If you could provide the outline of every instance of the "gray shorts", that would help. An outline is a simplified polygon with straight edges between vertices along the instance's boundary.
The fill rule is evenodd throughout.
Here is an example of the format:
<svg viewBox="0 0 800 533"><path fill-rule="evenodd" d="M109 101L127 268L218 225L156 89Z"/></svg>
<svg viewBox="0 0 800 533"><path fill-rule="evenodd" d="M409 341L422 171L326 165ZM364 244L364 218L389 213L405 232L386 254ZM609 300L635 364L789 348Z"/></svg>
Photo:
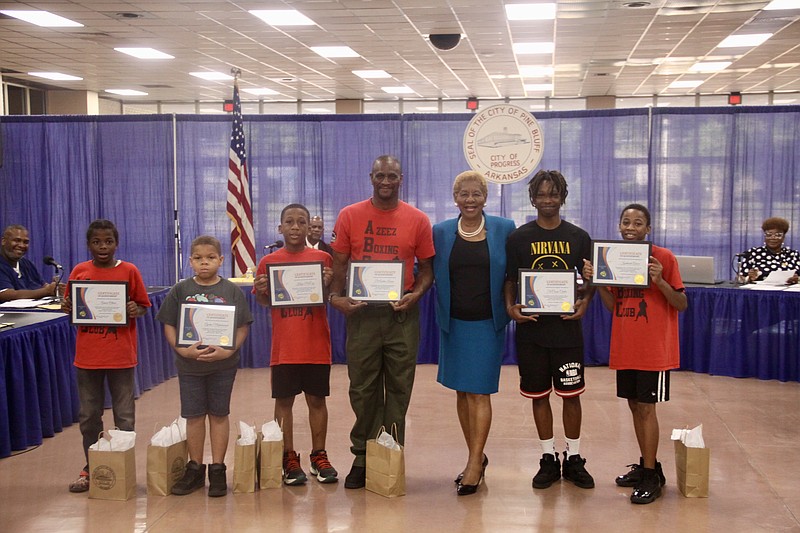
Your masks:
<svg viewBox="0 0 800 533"><path fill-rule="evenodd" d="M233 368L224 370L205 375L191 375L178 373L181 404L181 417L186 418L200 417L207 414L215 416L227 416L230 411L230 400L237 369Z"/></svg>

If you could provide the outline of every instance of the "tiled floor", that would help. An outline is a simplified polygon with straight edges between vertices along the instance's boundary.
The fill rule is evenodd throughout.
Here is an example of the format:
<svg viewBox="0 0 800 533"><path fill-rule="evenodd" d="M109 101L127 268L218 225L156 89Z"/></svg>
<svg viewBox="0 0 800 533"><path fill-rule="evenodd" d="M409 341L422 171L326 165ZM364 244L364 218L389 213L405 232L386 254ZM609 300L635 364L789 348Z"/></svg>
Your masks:
<svg viewBox="0 0 800 533"><path fill-rule="evenodd" d="M147 497L145 484L146 443L156 426L171 421L178 413L177 379L173 379L144 394L137 404L137 427L141 435L137 446L138 496L126 502L91 500L84 494L69 494L67 486L83 464L76 424L27 453L0 460L0 532L61 531L114 532L239 531L476 531L712 531L717 532L800 531L800 453L800 383L737 379L682 372L672 374L672 401L659 406L662 439L660 456L667 478L666 493L652 505L636 506L629 503L630 489L618 488L612 480L639 456L626 403L614 397L614 373L606 368L587 368L588 391L583 397L584 416L582 450L597 487L586 491L562 481L545 490L533 490L530 483L540 457L529 402L517 394L517 367L503 367L500 393L493 397L494 421L486 451L490 460L485 483L474 496L456 497L452 479L465 463L465 449L456 417L454 393L435 383L436 365L420 365L409 415L406 449L407 496L390 500L363 490L345 490L343 484L322 485L311 479L306 486L274 489L210 499L201 490L189 496ZM672 427L692 426L703 422L706 441L711 450L710 498L686 499L676 489L672 443L667 440ZM328 448L330 458L343 477L350 468L349 431L353 418L348 402L346 366L333 367ZM240 370L234 390L232 423L241 419L258 425L271 417L273 405L269 395L269 370ZM296 441L306 469L310 442L305 402L295 402ZM557 422L556 444L563 449L563 432ZM229 484L232 478L233 448L228 449ZM560 400L553 401L560 420Z"/></svg>

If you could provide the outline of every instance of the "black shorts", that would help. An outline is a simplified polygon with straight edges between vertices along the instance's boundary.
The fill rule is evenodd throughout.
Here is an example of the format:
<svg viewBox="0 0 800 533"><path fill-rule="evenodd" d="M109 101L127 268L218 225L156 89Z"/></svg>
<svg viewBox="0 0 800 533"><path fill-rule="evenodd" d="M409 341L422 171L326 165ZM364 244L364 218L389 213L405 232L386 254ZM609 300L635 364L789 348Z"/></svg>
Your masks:
<svg viewBox="0 0 800 533"><path fill-rule="evenodd" d="M518 365L520 376L520 393L527 398L536 399L547 397L553 389L559 397L576 397L585 391L583 347L570 347L554 348L544 347L532 342L521 339L517 336L517 347Z"/></svg>
<svg viewBox="0 0 800 533"><path fill-rule="evenodd" d="M617 388L617 397L637 401L644 403L655 403L669 400L670 378L670 371L617 370L616 376Z"/></svg>
<svg viewBox="0 0 800 533"><path fill-rule="evenodd" d="M331 366L327 364L279 364L271 367L271 378L272 398L283 398L296 396L302 392L313 396L326 397L330 395L330 374Z"/></svg>

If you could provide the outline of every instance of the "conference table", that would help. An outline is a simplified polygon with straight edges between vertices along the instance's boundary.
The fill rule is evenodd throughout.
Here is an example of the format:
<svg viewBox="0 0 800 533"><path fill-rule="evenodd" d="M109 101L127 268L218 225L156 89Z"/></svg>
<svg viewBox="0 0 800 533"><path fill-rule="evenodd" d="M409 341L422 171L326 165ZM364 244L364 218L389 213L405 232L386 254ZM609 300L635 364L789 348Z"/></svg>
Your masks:
<svg viewBox="0 0 800 533"><path fill-rule="evenodd" d="M800 381L800 292L747 290L730 285L687 286L688 309L680 315L681 369L723 376ZM77 421L78 401L74 366L75 330L65 315L55 312L4 312L1 322L15 322L14 328L0 330L0 458L38 444ZM153 307L137 321L139 364L136 371L136 396L177 374L172 353L164 339L162 325L154 318L169 289L165 287L154 287L148 290ZM242 287L255 320L241 351L240 368L263 368L269 365L271 334L270 310L257 304L249 285ZM591 303L583 322L586 365L608 365L611 315L596 297ZM436 363L438 358L438 327L435 319L435 287L420 300L421 320L419 363ZM327 310L331 329L333 363L345 363L345 318L329 306ZM514 325L509 324L503 360L504 364L515 364Z"/></svg>
<svg viewBox="0 0 800 533"><path fill-rule="evenodd" d="M13 452L41 444L44 437L51 437L77 421L79 406L74 362L76 330L70 323L68 316L60 312L28 310L9 312L3 308L0 322L14 323L13 327L0 329L0 458L9 456ZM155 318L155 312L160 306L169 290L164 287L148 287L148 294L153 307L143 316L137 319L138 363L135 375L135 392L136 396L177 374L174 363L160 324Z"/></svg>

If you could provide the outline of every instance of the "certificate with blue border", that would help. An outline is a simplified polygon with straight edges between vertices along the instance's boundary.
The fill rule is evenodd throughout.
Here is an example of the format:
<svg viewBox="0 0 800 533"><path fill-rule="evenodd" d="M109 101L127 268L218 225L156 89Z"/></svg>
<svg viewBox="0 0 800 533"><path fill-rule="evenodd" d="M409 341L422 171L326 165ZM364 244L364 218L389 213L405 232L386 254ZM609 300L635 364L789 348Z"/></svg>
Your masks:
<svg viewBox="0 0 800 533"><path fill-rule="evenodd" d="M594 269L592 284L599 286L647 288L650 284L649 267L652 245L649 241L602 240L592 241L592 262Z"/></svg>
<svg viewBox="0 0 800 533"><path fill-rule="evenodd" d="M116 326L128 326L127 304L128 300L128 283L123 281L70 280L69 284L72 309L70 320L73 325Z"/></svg>
<svg viewBox="0 0 800 533"><path fill-rule="evenodd" d="M231 305L216 303L206 303L182 302L180 308L178 331L177 346L190 346L198 342L203 346L218 346L224 348L233 348L235 344L235 327L236 307Z"/></svg>
<svg viewBox="0 0 800 533"><path fill-rule="evenodd" d="M267 268L269 283L269 293L272 306L277 307L302 306L325 306L323 291L323 262L307 262L300 263L269 264Z"/></svg>
<svg viewBox="0 0 800 533"><path fill-rule="evenodd" d="M347 295L354 300L378 303L396 302L403 296L404 278L404 261L397 261L351 261L349 269Z"/></svg>
<svg viewBox="0 0 800 533"><path fill-rule="evenodd" d="M518 273L519 301L523 306L521 310L523 314L550 315L560 315L571 314L575 312L575 303L577 296L577 282L575 270L519 269Z"/></svg>

